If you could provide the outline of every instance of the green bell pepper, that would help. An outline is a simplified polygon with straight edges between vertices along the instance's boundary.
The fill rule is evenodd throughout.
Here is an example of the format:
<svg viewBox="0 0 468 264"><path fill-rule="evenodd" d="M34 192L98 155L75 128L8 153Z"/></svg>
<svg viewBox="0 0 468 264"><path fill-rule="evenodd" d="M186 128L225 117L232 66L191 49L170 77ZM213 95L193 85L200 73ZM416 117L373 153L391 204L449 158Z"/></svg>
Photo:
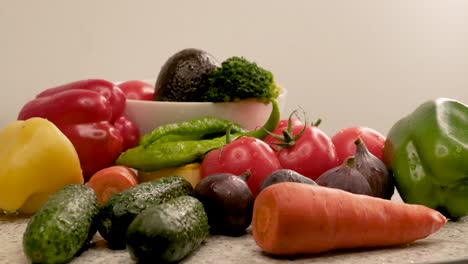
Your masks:
<svg viewBox="0 0 468 264"><path fill-rule="evenodd" d="M447 218L457 219L468 214L468 106L456 100L444 98L439 98L421 104L415 111L394 124L389 131L384 147L384 161L394 177L396 188L405 203L421 204L437 210L444 214Z"/></svg>

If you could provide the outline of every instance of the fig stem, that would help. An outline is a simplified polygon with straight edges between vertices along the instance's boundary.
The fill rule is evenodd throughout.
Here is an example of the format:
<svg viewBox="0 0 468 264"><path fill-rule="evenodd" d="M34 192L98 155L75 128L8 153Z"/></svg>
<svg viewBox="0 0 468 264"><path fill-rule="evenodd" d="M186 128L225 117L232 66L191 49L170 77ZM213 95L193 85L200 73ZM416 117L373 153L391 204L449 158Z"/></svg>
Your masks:
<svg viewBox="0 0 468 264"><path fill-rule="evenodd" d="M365 151L367 152L368 150L365 144L361 138L362 137L357 137L357 138L354 142L355 146L356 144L356 149L358 150Z"/></svg>
<svg viewBox="0 0 468 264"><path fill-rule="evenodd" d="M361 138L361 137L358 136L354 142L355 145L363 144L363 142Z"/></svg>
<svg viewBox="0 0 468 264"><path fill-rule="evenodd" d="M345 161L345 165L348 167L353 168L355 167L355 161L356 161L354 156L352 156L348 157Z"/></svg>
<svg viewBox="0 0 468 264"><path fill-rule="evenodd" d="M239 177L244 181L246 182L251 175L252 174L250 170L248 170L244 172L237 177Z"/></svg>

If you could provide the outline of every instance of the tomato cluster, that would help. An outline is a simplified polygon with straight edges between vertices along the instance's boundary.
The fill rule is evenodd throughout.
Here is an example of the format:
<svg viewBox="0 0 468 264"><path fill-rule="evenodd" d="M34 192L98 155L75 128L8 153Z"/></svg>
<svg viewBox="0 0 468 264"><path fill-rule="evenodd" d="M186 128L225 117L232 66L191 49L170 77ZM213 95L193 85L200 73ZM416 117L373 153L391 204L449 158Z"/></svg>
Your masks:
<svg viewBox="0 0 468 264"><path fill-rule="evenodd" d="M257 194L261 183L272 172L281 168L293 170L315 181L324 172L339 165L348 157L354 155L356 148L354 142L359 136L371 153L381 159L385 137L375 130L367 127L357 126L344 128L331 137L330 137L318 127L318 123L314 124L307 124L297 119L290 118L281 120L274 131L262 140L249 137L242 137L229 143L222 148L210 151L205 157L201 165L201 176L205 177L212 174L225 172L239 175L249 171L251 175L247 182L253 194Z"/></svg>

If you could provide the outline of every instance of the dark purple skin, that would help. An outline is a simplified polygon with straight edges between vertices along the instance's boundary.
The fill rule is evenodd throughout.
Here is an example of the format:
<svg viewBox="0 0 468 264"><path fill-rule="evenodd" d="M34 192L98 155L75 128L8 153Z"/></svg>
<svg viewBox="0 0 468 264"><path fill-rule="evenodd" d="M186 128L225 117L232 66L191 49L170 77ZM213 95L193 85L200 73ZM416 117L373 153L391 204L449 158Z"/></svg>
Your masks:
<svg viewBox="0 0 468 264"><path fill-rule="evenodd" d="M356 147L355 158L355 167L367 180L370 186L373 191L373 196L386 199L390 199L394 192L394 184L392 178L387 169L384 163L370 152L368 150L363 141L359 137L355 142Z"/></svg>
<svg viewBox="0 0 468 264"><path fill-rule="evenodd" d="M337 167L331 169L323 173L316 181L317 184L321 186L339 189L356 194L361 194L371 196L373 196L373 191L367 180L355 167L355 157L350 157L345 160L343 164Z"/></svg>
<svg viewBox="0 0 468 264"><path fill-rule="evenodd" d="M311 179L296 172L296 171L288 169L279 169L270 174L269 176L265 178L260 187L259 192L271 185L282 182L293 182L304 183L313 185L317 185L317 183Z"/></svg>
<svg viewBox="0 0 468 264"><path fill-rule="evenodd" d="M210 228L210 233L214 234L230 236L242 236L251 223L253 210L254 199L253 195L245 181L245 177L226 173L220 173L211 175L204 178L195 188L195 197L203 203L207 215Z"/></svg>

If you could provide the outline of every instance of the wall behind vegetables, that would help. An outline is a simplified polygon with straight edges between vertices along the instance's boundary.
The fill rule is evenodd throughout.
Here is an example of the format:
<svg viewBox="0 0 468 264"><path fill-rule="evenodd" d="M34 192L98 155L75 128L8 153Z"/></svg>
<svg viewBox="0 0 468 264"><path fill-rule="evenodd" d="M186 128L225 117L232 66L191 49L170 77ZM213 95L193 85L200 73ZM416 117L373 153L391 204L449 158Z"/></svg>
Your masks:
<svg viewBox="0 0 468 264"><path fill-rule="evenodd" d="M197 47L208 51L221 60L233 55L242 55L271 70L280 84L289 90L286 113L299 107L303 108L311 119L323 118L321 127L330 135L342 127L357 124L370 126L386 134L393 123L425 100L442 96L456 98L468 104L468 1L458 0L375 1L371 0L340 1L336 0L256 1L126 1L108 0L64 1L56 0L26 1L0 0L0 91L2 100L0 122L2 126L15 119L20 107L40 91L48 87L83 78L103 78L111 80L122 80L144 78L155 78L163 62L175 52L186 47Z"/></svg>

